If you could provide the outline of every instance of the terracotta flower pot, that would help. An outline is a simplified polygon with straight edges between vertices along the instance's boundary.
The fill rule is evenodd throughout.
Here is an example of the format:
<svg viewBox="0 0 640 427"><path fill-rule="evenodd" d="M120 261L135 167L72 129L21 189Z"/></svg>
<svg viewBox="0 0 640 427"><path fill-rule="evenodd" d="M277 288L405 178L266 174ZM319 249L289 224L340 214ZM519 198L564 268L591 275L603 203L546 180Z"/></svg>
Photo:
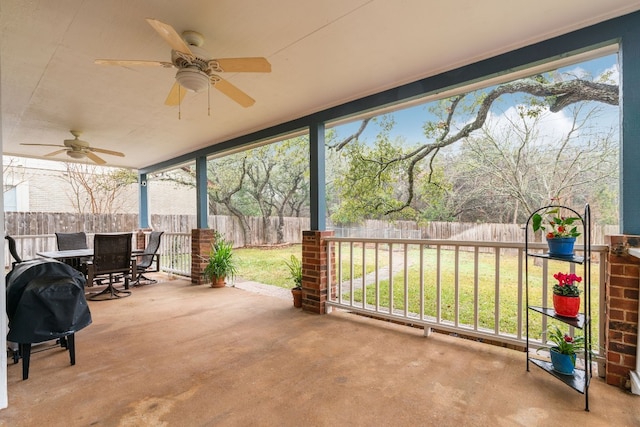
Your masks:
<svg viewBox="0 0 640 427"><path fill-rule="evenodd" d="M226 281L226 276L222 276L224 277L215 277L212 279L211 286L213 288L220 288L225 287L226 284L225 279Z"/></svg>
<svg viewBox="0 0 640 427"><path fill-rule="evenodd" d="M293 298L293 303L295 308L301 308L302 306L302 290L300 289L295 289L295 288L291 290Z"/></svg>
<svg viewBox="0 0 640 427"><path fill-rule="evenodd" d="M576 318L580 310L580 305L581 301L579 296L565 296L553 294L553 303L554 309L557 315L570 318Z"/></svg>

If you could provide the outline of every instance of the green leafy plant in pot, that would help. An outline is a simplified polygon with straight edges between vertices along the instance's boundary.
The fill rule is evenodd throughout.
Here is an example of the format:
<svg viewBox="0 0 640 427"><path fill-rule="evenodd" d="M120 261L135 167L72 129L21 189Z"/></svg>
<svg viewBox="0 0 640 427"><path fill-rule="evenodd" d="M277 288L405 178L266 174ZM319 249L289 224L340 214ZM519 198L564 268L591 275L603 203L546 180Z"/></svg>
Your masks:
<svg viewBox="0 0 640 427"><path fill-rule="evenodd" d="M549 254L553 256L566 257L573 255L573 250L576 239L580 234L577 227L574 223L579 222L580 218L571 216L567 217L562 215L558 206L547 210L543 214L535 213L532 217L532 225L533 231L544 230L549 249Z"/></svg>
<svg viewBox="0 0 640 427"><path fill-rule="evenodd" d="M574 371L577 353L585 353L585 340L583 336L573 337L568 334L561 331L559 327L555 326L548 330L548 338L554 345L550 347L542 347L537 351L544 350L549 350L553 369L557 372L566 375L571 375Z"/></svg>
<svg viewBox="0 0 640 427"><path fill-rule="evenodd" d="M285 261L286 266L289 268L290 275L288 276L293 280L294 286L292 292L294 307L298 308L302 307L302 266L301 262L295 255L291 255L290 261Z"/></svg>
<svg viewBox="0 0 640 427"><path fill-rule="evenodd" d="M237 265L234 256L232 243L227 241L218 233L216 233L214 242L211 245L208 262L203 272L204 277L211 281L211 287L224 287L226 278L234 278L237 273Z"/></svg>

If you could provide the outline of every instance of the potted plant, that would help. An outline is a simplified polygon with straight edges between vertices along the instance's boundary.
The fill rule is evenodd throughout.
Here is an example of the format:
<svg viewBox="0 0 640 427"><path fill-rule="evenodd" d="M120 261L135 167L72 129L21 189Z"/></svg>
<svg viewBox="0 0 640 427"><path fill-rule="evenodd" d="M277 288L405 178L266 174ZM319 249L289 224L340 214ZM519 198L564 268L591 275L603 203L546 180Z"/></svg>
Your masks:
<svg viewBox="0 0 640 427"><path fill-rule="evenodd" d="M301 262L296 256L291 254L290 261L285 261L285 263L289 269L289 278L293 279L294 286L291 291L293 297L294 307L298 308L302 307L302 266Z"/></svg>
<svg viewBox="0 0 640 427"><path fill-rule="evenodd" d="M583 336L577 337L573 337L561 331L556 325L553 329L548 330L548 340L556 345L549 347L543 347L537 350L549 350L551 358L551 362L554 370L561 374L568 375L572 375L574 371L576 359L576 355L585 351L585 341Z"/></svg>
<svg viewBox="0 0 640 427"><path fill-rule="evenodd" d="M565 317L576 318L578 315L580 308L580 290L577 285L582 281L582 278L573 273L567 274L558 271L553 277L558 281L553 288L553 301L554 309L557 315Z"/></svg>
<svg viewBox="0 0 640 427"><path fill-rule="evenodd" d="M203 272L204 277L211 281L211 288L224 287L226 283L225 281L227 277L233 279L237 272L237 265L234 257L232 243L225 240L220 234L216 233L214 242L212 242L208 262Z"/></svg>
<svg viewBox="0 0 640 427"><path fill-rule="evenodd" d="M567 217L560 215L560 207L554 207L541 214L536 212L532 217L532 223L533 231L544 230L546 233L546 237L549 249L549 255L563 257L572 256L575 242L580 233L574 223L581 220L577 217Z"/></svg>

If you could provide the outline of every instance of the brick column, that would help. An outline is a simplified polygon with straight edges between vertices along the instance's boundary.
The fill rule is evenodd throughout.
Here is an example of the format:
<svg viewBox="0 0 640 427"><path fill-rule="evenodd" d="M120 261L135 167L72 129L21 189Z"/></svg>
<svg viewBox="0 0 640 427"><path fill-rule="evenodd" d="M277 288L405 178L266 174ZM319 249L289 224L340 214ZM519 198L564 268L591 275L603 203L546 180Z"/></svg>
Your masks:
<svg viewBox="0 0 640 427"><path fill-rule="evenodd" d="M333 236L334 231L303 231L302 244L302 307L304 311L319 314L323 314L327 311L325 305L327 298L327 267L328 263L326 251L327 249L327 241L323 238ZM332 259L332 271L335 272L335 261ZM335 294L335 288L331 291Z"/></svg>
<svg viewBox="0 0 640 427"><path fill-rule="evenodd" d="M138 229L136 233L136 249L144 250L146 246L146 237L145 233L150 232L153 230L149 228L145 228L147 229Z"/></svg>
<svg viewBox="0 0 640 427"><path fill-rule="evenodd" d="M201 285L209 282L203 277L203 272L208 262L208 260L212 242L214 241L215 231L211 229L193 229L191 237L191 254L192 258L191 265L191 283L194 285Z"/></svg>
<svg viewBox="0 0 640 427"><path fill-rule="evenodd" d="M639 246L640 236L631 236L617 235L613 236L606 236L606 242L609 246L607 279L605 295L606 299L606 383L628 389L630 374L636 367L638 323L638 312L640 280L639 270L640 259L628 254L629 246Z"/></svg>

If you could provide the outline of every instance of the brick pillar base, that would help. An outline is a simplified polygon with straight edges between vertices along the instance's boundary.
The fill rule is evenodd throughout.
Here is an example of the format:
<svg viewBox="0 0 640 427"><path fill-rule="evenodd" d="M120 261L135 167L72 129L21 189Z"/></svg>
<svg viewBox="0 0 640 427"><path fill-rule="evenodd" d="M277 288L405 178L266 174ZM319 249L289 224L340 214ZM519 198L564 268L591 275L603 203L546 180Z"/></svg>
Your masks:
<svg viewBox="0 0 640 427"><path fill-rule="evenodd" d="M146 246L146 234L144 234L152 231L152 229L148 228L144 228L146 229L138 229L136 233L136 249L144 250Z"/></svg>
<svg viewBox="0 0 640 427"><path fill-rule="evenodd" d="M319 314L323 314L327 311L325 305L327 297L327 241L323 239L334 235L334 231L303 231L302 244L302 307L304 311ZM332 271L336 271L333 267Z"/></svg>
<svg viewBox="0 0 640 427"><path fill-rule="evenodd" d="M191 254L192 258L191 265L191 283L194 285L199 285L207 283L209 282L204 278L203 273L208 261L210 250L215 237L215 231L211 229L193 229L191 237Z"/></svg>
<svg viewBox="0 0 640 427"><path fill-rule="evenodd" d="M607 304L606 309L606 383L623 388L629 388L628 382L631 371L635 370L636 360L638 325L638 305L640 281L639 267L640 259L627 254L629 246L639 246L640 236L630 236L616 235L614 236L606 236L606 242L609 246L606 297Z"/></svg>

